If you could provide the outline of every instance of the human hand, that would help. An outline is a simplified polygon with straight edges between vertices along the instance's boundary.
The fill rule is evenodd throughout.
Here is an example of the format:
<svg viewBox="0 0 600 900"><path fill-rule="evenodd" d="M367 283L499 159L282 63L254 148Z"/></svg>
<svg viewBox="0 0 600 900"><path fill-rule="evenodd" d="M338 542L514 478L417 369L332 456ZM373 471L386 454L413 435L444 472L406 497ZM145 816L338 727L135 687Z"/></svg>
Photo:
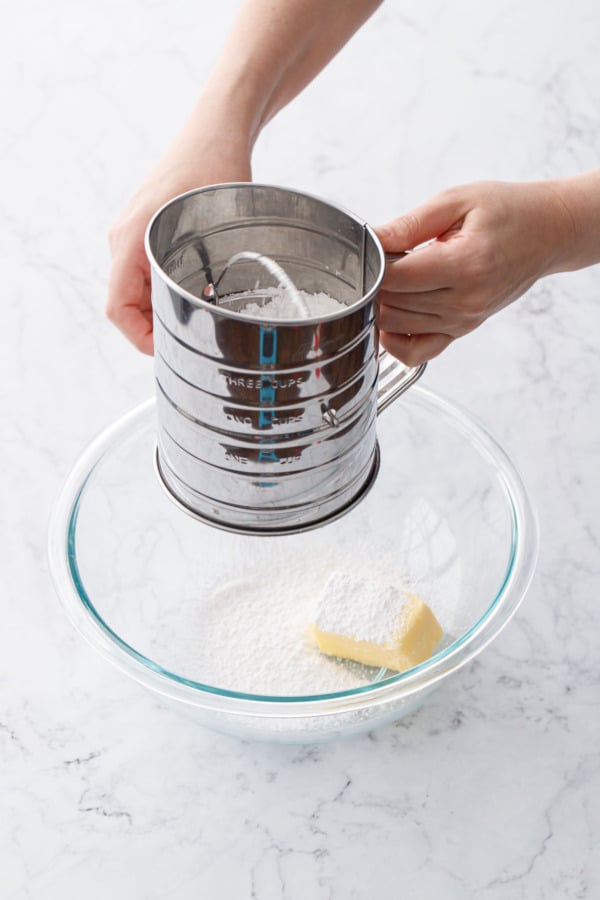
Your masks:
<svg viewBox="0 0 600 900"><path fill-rule="evenodd" d="M248 0L241 4L217 61L204 86L199 100L181 134L169 152L133 198L111 230L109 238L113 258L107 307L107 315L139 349L150 354L153 350L149 268L144 249L144 236L149 221L157 209L170 199L188 190L209 184L251 180L250 158L253 145L263 127L313 79L380 4L381 0L331 0L326 4L316 0Z"/></svg>
<svg viewBox="0 0 600 900"><path fill-rule="evenodd" d="M387 254L413 251L388 264L380 295L379 321L381 345L407 365L417 365L438 355L453 341L478 327L484 320L522 295L539 277L561 270L566 247L573 243L574 224L568 208L551 182L520 184L497 182L480 182L449 189L390 223L375 229Z"/></svg>
<svg viewBox="0 0 600 900"><path fill-rule="evenodd" d="M147 226L157 209L172 198L186 191L210 184L237 181L249 181L251 177L250 152L248 141L243 135L233 135L230 124L213 122L209 128L207 115L201 115L197 110L194 120L205 125L201 133L192 133L191 125L180 137L133 197L110 231L109 238L112 260L106 310L107 316L138 349L147 354L153 354L152 313L150 290L150 266L145 252L144 239Z"/></svg>

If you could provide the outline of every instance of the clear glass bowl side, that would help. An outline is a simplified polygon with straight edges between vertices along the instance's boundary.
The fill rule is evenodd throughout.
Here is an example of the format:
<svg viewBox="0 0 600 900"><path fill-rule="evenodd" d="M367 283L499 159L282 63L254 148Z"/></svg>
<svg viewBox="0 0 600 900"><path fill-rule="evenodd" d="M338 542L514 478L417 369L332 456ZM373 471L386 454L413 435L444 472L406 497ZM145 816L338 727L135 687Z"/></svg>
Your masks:
<svg viewBox="0 0 600 900"><path fill-rule="evenodd" d="M354 710L376 709L414 698L478 654L514 614L532 578L537 552L537 524L519 475L494 439L465 413L418 385L381 417L382 472L371 496L340 522L305 535L282 538L246 538L211 529L183 516L150 479L154 421L152 400L119 421L93 443L76 465L57 504L50 531L50 563L59 594L74 625L98 651L134 678L167 698L202 708L208 713L252 719L263 717L329 717ZM292 695L231 690L195 678L207 662L194 658L194 646L202 635L197 623L205 614L199 603L200 586L210 587L210 579L223 576L223 559L235 570L241 559L252 561L256 573L278 557L277 571L286 571L286 559L295 559L290 574L296 581L320 546L335 546L341 563L354 555L361 535L369 535L374 565L419 570L410 575L428 600L432 593L447 603L446 644L428 661L399 676L378 672L378 680L345 690ZM410 422L410 434L398 435L400 421ZM465 604L462 592L478 599ZM149 450L144 459L139 458L141 446ZM217 566L207 574L206 560Z"/></svg>

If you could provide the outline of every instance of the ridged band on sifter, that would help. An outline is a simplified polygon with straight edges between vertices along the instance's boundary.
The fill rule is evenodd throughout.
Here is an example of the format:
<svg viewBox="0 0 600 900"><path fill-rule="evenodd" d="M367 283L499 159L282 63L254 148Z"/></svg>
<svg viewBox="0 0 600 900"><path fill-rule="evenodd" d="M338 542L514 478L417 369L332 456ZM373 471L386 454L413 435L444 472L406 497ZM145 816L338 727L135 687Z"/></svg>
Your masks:
<svg viewBox="0 0 600 900"><path fill-rule="evenodd" d="M154 466L159 482L169 497L188 515L221 530L243 534L252 534L257 536L282 535L292 534L317 528L335 521L340 518L360 503L372 488L380 468L380 446L376 444L372 466L358 493L343 506L334 504L328 512L328 504L322 504L320 510L322 514L319 518L312 518L302 523L292 524L286 509L280 513L281 522L272 521L270 527L254 525L256 510L238 510L236 515L218 518L199 512L196 506L188 505L180 495L174 491L166 479L160 460L157 445L154 456ZM239 524L240 517L247 514L249 524ZM231 524L234 519L238 524ZM258 517L261 522L263 517Z"/></svg>
<svg viewBox="0 0 600 900"><path fill-rule="evenodd" d="M173 199L158 212L147 229L146 248L151 263L158 421L157 466L162 482L182 507L219 526L256 533L285 533L310 527L345 511L361 497L377 471L376 428L379 358L374 303L384 274L385 258L378 239L366 223L346 211L309 195L274 186L243 183L205 187ZM240 251L261 252L283 268L299 290L312 294L325 292L345 305L341 311L319 318L275 320L252 319L235 310L236 299L251 288L267 293L272 284L268 271L245 258L225 271L227 260ZM415 380L423 369L409 369L396 363L394 396ZM204 289L222 276L218 293L226 302L218 307L200 298Z"/></svg>

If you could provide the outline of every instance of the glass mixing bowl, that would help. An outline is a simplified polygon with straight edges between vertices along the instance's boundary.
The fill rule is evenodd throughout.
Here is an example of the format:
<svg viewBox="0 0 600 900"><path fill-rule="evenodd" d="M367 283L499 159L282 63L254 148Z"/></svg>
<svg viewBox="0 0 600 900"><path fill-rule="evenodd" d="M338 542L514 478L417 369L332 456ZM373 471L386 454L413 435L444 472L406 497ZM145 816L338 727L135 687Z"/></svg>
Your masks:
<svg viewBox="0 0 600 900"><path fill-rule="evenodd" d="M437 685L482 651L514 614L532 579L539 544L535 516L519 475L497 442L466 413L420 385L414 387L381 415L377 425L382 464L376 483L364 500L344 517L312 531L284 536L239 535L215 529L186 515L164 494L154 469L156 423L154 401L143 404L100 435L78 461L61 494L50 527L49 553L53 578L69 619L94 648L128 675L210 728L246 738L294 742L312 742L356 733L396 719L415 709ZM330 574L343 569L384 584L399 583L428 602L444 629L444 637L431 658L400 675L322 656L307 637L313 608Z"/></svg>

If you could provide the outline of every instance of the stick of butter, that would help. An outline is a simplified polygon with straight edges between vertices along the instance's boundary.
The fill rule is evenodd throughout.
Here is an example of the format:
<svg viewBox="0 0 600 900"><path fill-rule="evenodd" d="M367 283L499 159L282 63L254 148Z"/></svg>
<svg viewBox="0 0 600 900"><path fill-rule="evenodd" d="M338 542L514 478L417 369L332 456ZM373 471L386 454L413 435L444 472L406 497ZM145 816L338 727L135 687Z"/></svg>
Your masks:
<svg viewBox="0 0 600 900"><path fill-rule="evenodd" d="M443 634L443 630L430 608L419 598L402 590L394 585L378 583L370 579L336 571L330 577L319 599L311 629L321 653L352 660L371 666L383 667L398 671L404 671L430 657Z"/></svg>

